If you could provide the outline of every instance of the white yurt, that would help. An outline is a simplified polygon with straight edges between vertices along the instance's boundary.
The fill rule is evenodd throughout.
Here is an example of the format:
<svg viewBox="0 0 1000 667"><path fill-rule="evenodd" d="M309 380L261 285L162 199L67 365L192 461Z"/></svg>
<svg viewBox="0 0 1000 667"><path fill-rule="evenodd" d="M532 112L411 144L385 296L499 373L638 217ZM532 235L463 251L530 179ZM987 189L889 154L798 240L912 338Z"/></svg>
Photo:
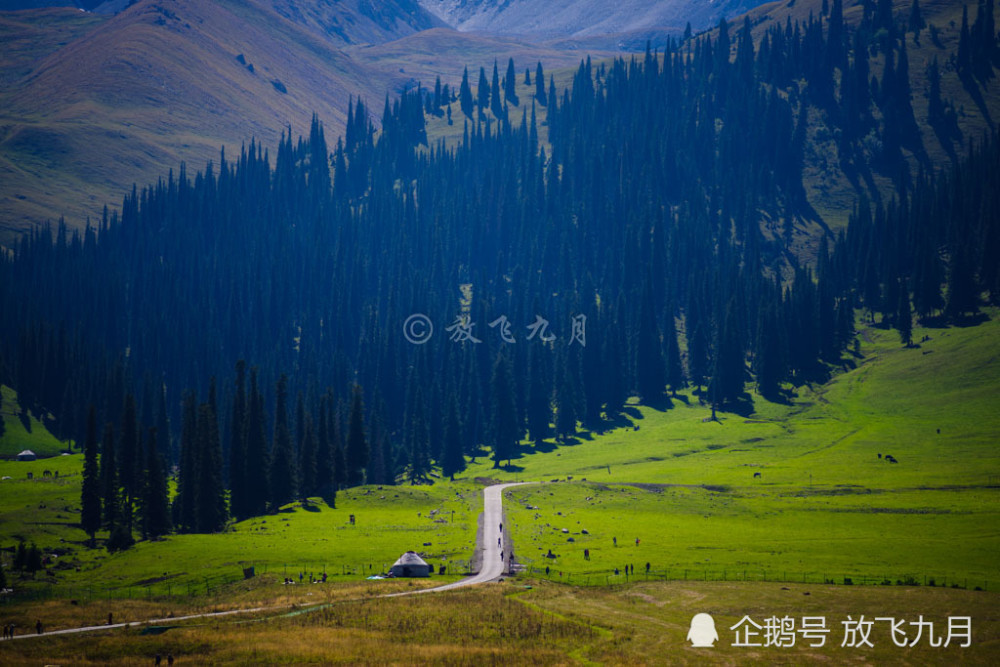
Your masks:
<svg viewBox="0 0 1000 667"><path fill-rule="evenodd" d="M27 449L20 452L17 456L17 461L33 461L37 459L36 455L32 450Z"/></svg>
<svg viewBox="0 0 1000 667"><path fill-rule="evenodd" d="M390 569L391 575L395 577L426 577L430 575L430 566L418 555L412 551L408 551L402 555Z"/></svg>

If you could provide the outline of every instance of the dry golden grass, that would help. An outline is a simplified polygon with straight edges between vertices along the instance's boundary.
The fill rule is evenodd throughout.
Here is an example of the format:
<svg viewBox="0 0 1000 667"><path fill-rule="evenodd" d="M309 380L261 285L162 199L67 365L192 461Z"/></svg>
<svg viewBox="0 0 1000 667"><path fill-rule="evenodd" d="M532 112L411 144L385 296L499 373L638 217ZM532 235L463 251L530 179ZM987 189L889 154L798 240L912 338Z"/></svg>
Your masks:
<svg viewBox="0 0 1000 667"><path fill-rule="evenodd" d="M817 586L772 583L654 582L614 588L584 589L539 582L532 587L512 581L445 593L386 599L350 599L353 594L364 593L363 584L342 587L327 606L312 611L294 610L248 618L196 619L158 634L145 634L134 628L91 634L0 643L0 664L11 665L48 663L126 665L148 663L157 653L174 655L178 664L514 664L851 664L925 665L940 664L993 664L1000 641L998 594L937 588ZM973 617L972 647L930 648L925 640L913 648L899 648L890 641L888 626L882 621L872 631L873 648L842 647L842 620L863 615L867 618L887 616L915 621L922 615L939 629L949 615ZM792 648L734 648L731 627L745 615L760 623L768 616L824 616L831 631L824 647L813 649L799 642ZM713 614L720 637L714 649L692 649L685 640L691 619L699 611Z"/></svg>

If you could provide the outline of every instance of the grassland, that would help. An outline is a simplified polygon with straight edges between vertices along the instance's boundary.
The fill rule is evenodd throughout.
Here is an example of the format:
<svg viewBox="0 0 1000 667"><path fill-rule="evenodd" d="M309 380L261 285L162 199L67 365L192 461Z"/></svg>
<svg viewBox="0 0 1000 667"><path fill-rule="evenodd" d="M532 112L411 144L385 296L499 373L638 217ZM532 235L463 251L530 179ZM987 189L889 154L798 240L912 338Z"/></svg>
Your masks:
<svg viewBox="0 0 1000 667"><path fill-rule="evenodd" d="M774 583L654 582L592 590L537 581L531 585L510 581L462 591L393 599L339 598L313 612L231 619L210 619L165 624L152 634L133 629L0 643L0 660L12 666L56 661L77 664L127 665L150 661L155 654L174 654L179 664L359 663L396 664L432 663L437 664L798 664L831 662L835 664L992 664L1000 639L995 595L945 589L783 585ZM945 632L948 616L972 616L973 643L968 647L929 647L926 635L917 646L902 648L892 642L887 621L878 621L870 633L871 648L843 646L843 620L888 617L915 623L920 617L935 624L935 637ZM733 646L735 633L729 629L746 615L758 623L771 616L790 616L799 624L803 616L823 616L830 633L824 646L814 649L801 639L792 647L745 648ZM714 648L694 649L685 641L691 617L700 612L712 614L720 639ZM915 637L912 627L904 623L910 641Z"/></svg>
<svg viewBox="0 0 1000 667"><path fill-rule="evenodd" d="M0 436L0 459L12 458L25 449L29 449L40 456L53 456L67 450L66 446L51 435L35 414L22 411L17 400L17 392L6 386L0 386L0 418L3 422L3 432Z"/></svg>
<svg viewBox="0 0 1000 667"><path fill-rule="evenodd" d="M904 348L893 331L865 326L859 352L830 383L802 388L784 405L755 397L752 413L721 413L717 423L689 390L662 411L630 405L625 419L603 434L584 432L571 445L530 447L508 468L495 469L482 457L455 482L439 481L431 487L364 487L340 493L336 510L318 503L241 523L221 536L174 536L113 555L87 547L77 524L81 456L0 464L0 510L5 548L22 536L61 556L33 581L14 578L14 588L30 593L19 602L0 605L0 615L23 627L42 617L51 628L97 623L112 609L117 620L139 620L215 609L330 605L320 611L290 616L278 611L184 623L160 636L141 636L134 630L0 645L3 664L61 661L125 664L136 655L172 652L190 660L222 662L310 662L340 655L347 661L465 663L486 660L515 664L583 662L633 663L862 662L905 664L989 663L999 644L1000 456L996 449L1000 312L993 308L979 327L917 328L918 347ZM399 600L361 599L410 587L406 583L363 580L412 547L452 573L463 569L471 554L481 500L477 477L508 481L562 480L513 488L507 493L507 525L519 561L531 569L503 586ZM974 645L968 648L895 647L884 625L875 627L875 648L842 648L841 621L863 614L945 623L949 614L974 617ZM833 633L822 649L733 648L729 628L746 613L759 622L769 615L824 615ZM684 645L690 616L704 611L714 615L723 640L709 655ZM282 578L327 570L328 584L285 586ZM252 564L262 576L240 582L241 566ZM59 478L39 476L43 469L59 469ZM877 457L893 453L898 465Z"/></svg>
<svg viewBox="0 0 1000 667"><path fill-rule="evenodd" d="M506 470L481 461L471 472L501 480L563 480L559 483L508 490L508 511L519 560L533 568L582 583L624 581L625 564L673 578L822 580L907 581L1000 587L1000 453L996 448L999 371L995 342L1000 334L995 310L991 320L978 327L916 330L921 347L903 348L892 331L867 327L856 367L824 385L803 389L787 405L768 403L755 396L755 412L746 416L723 414L720 422L704 421L710 414L689 391L664 412L633 406L628 409L629 422L602 436L584 432L572 446L530 448ZM892 454L900 463L892 465L878 454Z"/></svg>

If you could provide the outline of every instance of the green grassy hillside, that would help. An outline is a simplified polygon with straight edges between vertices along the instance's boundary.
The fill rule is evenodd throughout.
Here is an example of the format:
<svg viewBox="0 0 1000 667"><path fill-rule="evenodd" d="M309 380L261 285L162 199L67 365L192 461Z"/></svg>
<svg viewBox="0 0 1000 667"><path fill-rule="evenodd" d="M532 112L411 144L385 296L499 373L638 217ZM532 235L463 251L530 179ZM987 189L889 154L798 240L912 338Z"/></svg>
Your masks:
<svg viewBox="0 0 1000 667"><path fill-rule="evenodd" d="M0 459L12 458L25 449L29 449L41 457L55 456L67 450L66 446L51 435L34 414L22 412L17 400L17 392L6 386L0 386L0 419L3 423L3 428L0 434Z"/></svg>
<svg viewBox="0 0 1000 667"><path fill-rule="evenodd" d="M629 406L629 423L602 435L582 433L574 444L556 447L551 441L498 470L482 457L453 484L443 480L429 487L359 488L341 493L335 510L320 504L242 523L226 534L173 536L114 556L88 548L78 527L80 455L32 463L0 462L0 474L12 476L0 494L0 513L6 540L23 537L47 548L70 549L66 562L82 568L57 572L53 582L72 588L87 583L116 588L151 580L181 582L238 575L238 562L249 561L274 572L350 568L358 577L368 564L378 571L409 547L423 551L435 564L468 562L480 503L474 480L483 476L504 481L563 481L511 490L508 511L518 560L532 568L579 582L606 583L627 564L673 578L826 579L943 581L976 587L1000 586L1000 456L994 442L1000 427L996 341L1000 339L1000 313L992 309L992 319L975 328L917 329L916 340L929 336L919 347L903 348L892 331L865 328L857 367L820 386L804 390L787 406L756 399L756 411L747 417L721 412L719 422L705 421L710 412L688 391L664 412ZM60 469L60 478L39 479L42 469ZM900 463L891 464L877 454L892 454ZM351 513L359 517L356 527L346 526Z"/></svg>
<svg viewBox="0 0 1000 667"><path fill-rule="evenodd" d="M471 472L501 480L573 479L573 483L512 490L511 520L520 557L530 566L602 584L609 573L628 564L673 576L719 577L835 579L937 579L937 583L991 580L1000 587L1000 571L994 555L1000 551L1000 456L994 439L1000 430L997 344L1000 326L992 309L992 320L973 328L917 329L916 340L929 336L919 347L903 348L894 332L865 328L858 367L812 389L806 388L787 406L756 399L756 412L746 417L723 413L720 422L705 421L710 411L686 392L665 412L633 407L628 410L631 424L600 437L585 433L571 446L531 448L506 471L481 461ZM900 463L888 463L884 455L892 454Z"/></svg>

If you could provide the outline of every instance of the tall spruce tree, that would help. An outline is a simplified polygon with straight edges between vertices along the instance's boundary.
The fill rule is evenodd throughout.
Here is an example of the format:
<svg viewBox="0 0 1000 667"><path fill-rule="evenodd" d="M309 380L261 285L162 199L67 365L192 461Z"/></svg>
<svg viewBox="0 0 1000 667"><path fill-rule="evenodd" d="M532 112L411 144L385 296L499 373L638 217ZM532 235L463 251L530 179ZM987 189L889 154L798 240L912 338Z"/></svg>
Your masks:
<svg viewBox="0 0 1000 667"><path fill-rule="evenodd" d="M130 391L126 396L123 410L119 446L120 454L118 458L119 470L119 481L122 487L122 518L125 526L131 532L133 528L134 506L139 501L141 493L141 467L140 436L134 395Z"/></svg>
<svg viewBox="0 0 1000 667"><path fill-rule="evenodd" d="M465 67L459 93L459 97L460 107L463 113L469 118L473 119L473 99L468 76L468 68Z"/></svg>
<svg viewBox="0 0 1000 667"><path fill-rule="evenodd" d="M174 522L179 530L190 532L197 531L197 512L196 497L200 474L199 469L200 457L198 451L197 435L198 419L195 393L186 390L183 397L182 410L182 427L180 445L180 462L177 483L177 492L174 502Z"/></svg>
<svg viewBox="0 0 1000 667"><path fill-rule="evenodd" d="M492 409L490 419L491 448L494 468L499 468L502 460L509 461L515 455L520 437L520 431L513 378L509 359L501 352L497 356L493 366L491 382Z"/></svg>
<svg viewBox="0 0 1000 667"><path fill-rule="evenodd" d="M535 83L535 101L542 106L546 106L547 100L544 74L541 62L539 61L536 66Z"/></svg>
<svg viewBox="0 0 1000 667"><path fill-rule="evenodd" d="M441 463L442 475L454 481L455 474L462 472L466 467L461 438L461 425L458 414L457 400L453 394L447 401L446 415L443 436L443 441L441 457Z"/></svg>
<svg viewBox="0 0 1000 667"><path fill-rule="evenodd" d="M120 493L116 457L113 426L109 421L104 428L100 464L103 526L109 530L113 530L118 524L120 520Z"/></svg>
<svg viewBox="0 0 1000 667"><path fill-rule="evenodd" d="M200 459L198 467L198 486L195 493L196 511L196 532L209 533L219 532L225 527L228 517L223 479L221 441L216 413L211 402L200 405L198 411L196 444L197 455Z"/></svg>
<svg viewBox="0 0 1000 667"><path fill-rule="evenodd" d="M270 460L268 449L266 430L266 417L263 396L258 384L258 369L252 366L250 374L250 383L246 437L245 489L246 493L243 504L244 516L237 518L244 518L263 514L271 497L270 488Z"/></svg>
<svg viewBox="0 0 1000 667"><path fill-rule="evenodd" d="M167 483L160 451L157 445L157 434L155 428L150 428L148 432L141 518L142 531L145 539L154 539L166 534L171 530Z"/></svg>
<svg viewBox="0 0 1000 667"><path fill-rule="evenodd" d="M247 453L249 421L245 371L246 365L245 361L239 360L236 365L236 378L233 392L229 434L229 478L230 500L232 514L239 519L248 518L248 495L250 491L247 482Z"/></svg>
<svg viewBox="0 0 1000 667"><path fill-rule="evenodd" d="M276 509L296 498L298 490L297 467L291 431L288 421L287 394L287 378L283 373L276 384L276 401L273 443L271 455L271 499L272 509Z"/></svg>
<svg viewBox="0 0 1000 667"><path fill-rule="evenodd" d="M84 444L84 459L83 478L81 494L81 527L88 535L93 546L96 533L101 528L101 486L99 474L98 457L97 422L96 409L92 404L88 411L86 436Z"/></svg>
<svg viewBox="0 0 1000 667"><path fill-rule="evenodd" d="M519 106L519 99L516 92L516 74L512 57L508 61L507 71L504 80L504 93L505 99L510 105Z"/></svg>
<svg viewBox="0 0 1000 667"><path fill-rule="evenodd" d="M347 482L348 486L357 486L364 483L364 472L368 466L370 453L369 446L365 431L364 416L363 391L360 385L354 385L352 392L352 399L349 418L347 439L345 449L345 461Z"/></svg>
<svg viewBox="0 0 1000 667"><path fill-rule="evenodd" d="M636 370L636 389L644 401L654 403L661 398L666 384L661 335L656 319L651 282L647 278L642 294L634 365Z"/></svg>

